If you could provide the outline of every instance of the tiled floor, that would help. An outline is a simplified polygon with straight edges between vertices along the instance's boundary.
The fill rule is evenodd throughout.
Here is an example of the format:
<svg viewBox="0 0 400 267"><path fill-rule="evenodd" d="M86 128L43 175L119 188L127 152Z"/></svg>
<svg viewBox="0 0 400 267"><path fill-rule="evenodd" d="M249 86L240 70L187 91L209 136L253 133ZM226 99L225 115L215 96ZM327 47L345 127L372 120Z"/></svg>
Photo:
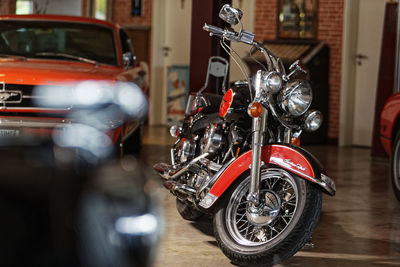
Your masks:
<svg viewBox="0 0 400 267"><path fill-rule="evenodd" d="M313 237L314 248L307 248L300 251L292 258L280 266L400 266L400 203L394 198L389 181L389 164L388 159L375 159L371 158L369 149L361 148L339 148L331 146L311 146L307 148L326 166L330 176L336 181L337 193L335 197L324 196L321 218ZM160 186L159 192L161 205L164 211L165 226L163 239L159 248L155 263L156 267L169 266L233 266L223 254L217 246L213 234L211 220L206 218L196 223L183 220L175 210L175 198ZM145 130L144 144L142 158L149 166L156 162L169 162L169 147L174 141L169 135L166 127L150 127Z"/></svg>

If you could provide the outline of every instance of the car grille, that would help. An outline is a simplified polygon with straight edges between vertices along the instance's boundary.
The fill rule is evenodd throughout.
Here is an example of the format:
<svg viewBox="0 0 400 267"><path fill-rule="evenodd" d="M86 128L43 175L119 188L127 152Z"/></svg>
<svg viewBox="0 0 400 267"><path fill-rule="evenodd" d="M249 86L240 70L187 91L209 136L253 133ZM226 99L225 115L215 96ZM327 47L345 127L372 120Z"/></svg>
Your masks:
<svg viewBox="0 0 400 267"><path fill-rule="evenodd" d="M45 96L36 95L33 94L35 87L34 85L7 84L4 85L4 86L0 83L0 115L21 115L47 117L64 117L62 114L66 113L71 107L57 107L57 108L49 106L38 106L37 101L38 98L44 98ZM1 92L11 92L12 96L9 97L5 100L1 98ZM55 86L51 85L52 89L56 90Z"/></svg>

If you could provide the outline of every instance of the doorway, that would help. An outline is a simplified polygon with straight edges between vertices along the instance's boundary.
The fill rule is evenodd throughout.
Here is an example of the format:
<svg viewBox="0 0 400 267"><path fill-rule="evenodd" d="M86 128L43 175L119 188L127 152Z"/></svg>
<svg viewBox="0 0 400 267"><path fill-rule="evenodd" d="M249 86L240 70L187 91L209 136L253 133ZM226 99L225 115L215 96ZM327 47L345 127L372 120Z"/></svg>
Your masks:
<svg viewBox="0 0 400 267"><path fill-rule="evenodd" d="M161 1L154 1L153 8L152 24L153 26L152 32L151 65L152 70L150 98L150 124L166 124L167 118L167 82L168 68L172 66L188 66L190 62L190 35L191 29L192 1L170 0L163 0Z"/></svg>
<svg viewBox="0 0 400 267"><path fill-rule="evenodd" d="M345 26L342 65L342 77L340 109L340 126L339 145L353 145L370 147L372 143L372 138L374 119L376 92L378 76L384 16L386 0L345 0Z"/></svg>

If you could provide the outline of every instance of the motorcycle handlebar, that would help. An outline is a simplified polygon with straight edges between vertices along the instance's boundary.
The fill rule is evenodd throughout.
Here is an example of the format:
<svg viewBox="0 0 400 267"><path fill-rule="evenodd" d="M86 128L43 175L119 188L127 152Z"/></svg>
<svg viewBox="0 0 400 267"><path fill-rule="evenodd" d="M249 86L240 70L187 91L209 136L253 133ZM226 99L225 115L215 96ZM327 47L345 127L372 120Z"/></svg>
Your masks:
<svg viewBox="0 0 400 267"><path fill-rule="evenodd" d="M204 30L216 35L223 36L224 34L224 30L221 28L211 25L209 25L205 23L204 27L203 25L203 30Z"/></svg>
<svg viewBox="0 0 400 267"><path fill-rule="evenodd" d="M206 22L204 26L203 25L203 30L210 32L210 34L215 35L222 37L223 37L232 41L240 41L238 38L238 33L234 32L236 31L231 31L227 29L223 29L212 25L208 25Z"/></svg>
<svg viewBox="0 0 400 267"><path fill-rule="evenodd" d="M245 31L244 31L240 33L226 29L224 29L205 23L203 27L203 30L210 32L210 35L216 35L220 37L225 38L231 41L240 42L255 46L264 56L266 60L268 68L268 72L274 69L278 69L278 65L277 61L271 52L269 51L260 44L252 39L255 36L250 33ZM249 35L251 36L246 36L246 34L245 33L251 34ZM249 38L245 38L247 37L251 37Z"/></svg>

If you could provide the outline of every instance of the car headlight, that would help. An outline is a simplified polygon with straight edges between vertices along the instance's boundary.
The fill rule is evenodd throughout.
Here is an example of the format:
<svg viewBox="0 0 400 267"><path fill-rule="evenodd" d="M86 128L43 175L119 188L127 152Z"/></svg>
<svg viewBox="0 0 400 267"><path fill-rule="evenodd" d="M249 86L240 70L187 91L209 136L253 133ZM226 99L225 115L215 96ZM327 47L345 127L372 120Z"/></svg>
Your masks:
<svg viewBox="0 0 400 267"><path fill-rule="evenodd" d="M270 72L268 73L262 77L262 82L261 84L264 90L265 90L272 93L273 94L277 93L281 90L282 86L282 79L280 74L276 72Z"/></svg>
<svg viewBox="0 0 400 267"><path fill-rule="evenodd" d="M315 131L319 129L321 125L323 120L323 116L321 112L317 110L311 110L307 112L304 117L303 128L307 131L311 132Z"/></svg>
<svg viewBox="0 0 400 267"><path fill-rule="evenodd" d="M286 87L282 90L279 96L280 103L280 107L285 111L294 116L299 116L303 114L307 111L311 104L312 100L312 91L311 87L307 81L301 80L294 80L287 83Z"/></svg>

